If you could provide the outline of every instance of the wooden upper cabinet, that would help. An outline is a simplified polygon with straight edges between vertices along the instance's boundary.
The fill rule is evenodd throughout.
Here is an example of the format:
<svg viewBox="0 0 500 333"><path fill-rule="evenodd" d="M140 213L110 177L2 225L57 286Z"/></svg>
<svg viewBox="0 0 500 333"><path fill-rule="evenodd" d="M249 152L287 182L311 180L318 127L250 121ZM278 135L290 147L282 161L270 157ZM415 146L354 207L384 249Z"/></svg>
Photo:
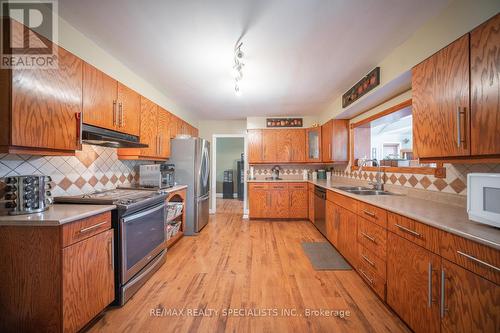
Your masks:
<svg viewBox="0 0 500 333"><path fill-rule="evenodd" d="M469 135L470 114L469 105L469 33L446 47L413 68L412 73L412 90L414 151L419 158L465 156L470 154Z"/></svg>
<svg viewBox="0 0 500 333"><path fill-rule="evenodd" d="M321 144L322 162L344 162L348 161L348 144L349 132L348 128L349 120L342 120L332 119L321 126Z"/></svg>
<svg viewBox="0 0 500 333"><path fill-rule="evenodd" d="M306 162L322 162L321 153L321 147L322 143L321 136L321 127L317 127L311 128L306 129Z"/></svg>
<svg viewBox="0 0 500 333"><path fill-rule="evenodd" d="M158 106L157 113L158 111L158 130L157 128L159 146L158 152L158 156L162 158L166 158L170 157L171 152L170 141L170 125L169 123L171 118L171 114L167 111Z"/></svg>
<svg viewBox="0 0 500 333"><path fill-rule="evenodd" d="M177 136L178 132L178 128L177 123L178 123L180 119L174 115L172 114L170 115L169 130L170 138L173 139Z"/></svg>
<svg viewBox="0 0 500 333"><path fill-rule="evenodd" d="M251 129L247 131L247 141L248 146L247 150L248 158L249 163L258 163L262 162L262 130L258 129Z"/></svg>
<svg viewBox="0 0 500 333"><path fill-rule="evenodd" d="M288 131L292 132L291 133L291 147L292 155L291 162L306 162L306 129L293 129Z"/></svg>
<svg viewBox="0 0 500 333"><path fill-rule="evenodd" d="M387 302L415 333L440 332L439 292L441 257L389 231L387 245Z"/></svg>
<svg viewBox="0 0 500 333"><path fill-rule="evenodd" d="M118 82L106 74L85 62L83 65L83 123L107 129L116 130L117 122L117 88Z"/></svg>
<svg viewBox="0 0 500 333"><path fill-rule="evenodd" d="M470 33L471 89L471 155L485 155L500 154L500 14L498 14L475 29Z"/></svg>
<svg viewBox="0 0 500 333"><path fill-rule="evenodd" d="M321 126L321 135L322 141L321 140L322 161L324 162L328 162L332 161L332 127L333 120L330 120Z"/></svg>
<svg viewBox="0 0 500 333"><path fill-rule="evenodd" d="M141 96L133 90L122 84L118 81L117 108L117 116L118 130L121 132L137 136L139 136L140 132L140 122L141 100Z"/></svg>
<svg viewBox="0 0 500 333"><path fill-rule="evenodd" d="M276 130L262 130L262 161L265 162L273 163L277 162L278 155L277 148L278 150L277 142L278 138L278 134Z"/></svg>
<svg viewBox="0 0 500 333"><path fill-rule="evenodd" d="M11 132L10 142L6 142L4 146L13 146L23 149L28 149L31 154L35 153L38 148L47 150L72 151L80 149L79 126L78 118L82 111L82 60L57 45L53 45L57 53L59 67L55 69L12 69L9 76L8 70L2 70L2 90L10 85L11 93ZM2 128L2 132L7 132L7 128ZM7 108L2 112L9 112ZM8 120L3 123L7 126Z"/></svg>
<svg viewBox="0 0 500 333"><path fill-rule="evenodd" d="M441 272L444 283L441 287L444 292L442 299L444 310L441 320L441 333L477 332L498 332L500 327L500 286L497 285L455 264L443 259Z"/></svg>
<svg viewBox="0 0 500 333"><path fill-rule="evenodd" d="M140 130L140 142L146 144L150 147L146 148L142 148L140 154L142 156L151 157L155 157L159 155L159 141L158 130L157 132L159 118L158 115L158 108L156 104L146 98L142 97L141 96Z"/></svg>
<svg viewBox="0 0 500 333"><path fill-rule="evenodd" d="M283 129L278 130L268 129L263 132L267 132L267 136L264 138L268 138L269 142L266 142L266 139L264 139L265 145L269 146L274 145L275 156L275 160L269 159L269 161L274 162L288 162L293 160L293 141L292 143L294 133L293 130Z"/></svg>

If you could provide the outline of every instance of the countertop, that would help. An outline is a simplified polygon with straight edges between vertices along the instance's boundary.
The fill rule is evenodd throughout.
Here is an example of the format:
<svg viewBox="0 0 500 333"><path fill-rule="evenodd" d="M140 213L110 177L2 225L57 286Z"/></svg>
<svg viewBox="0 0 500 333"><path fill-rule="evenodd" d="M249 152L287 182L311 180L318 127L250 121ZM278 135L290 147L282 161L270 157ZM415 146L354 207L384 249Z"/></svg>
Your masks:
<svg viewBox="0 0 500 333"><path fill-rule="evenodd" d="M0 226L56 226L75 221L115 209L116 205L100 205L78 204L54 204L46 211L38 213L25 215L5 216L0 216Z"/></svg>
<svg viewBox="0 0 500 333"><path fill-rule="evenodd" d="M355 199L359 201L365 202L434 227L494 248L500 251L500 229L469 220L467 212L465 208L403 195L373 196L361 196L333 188L333 186L352 186L352 183L343 182L336 180L308 180L307 182ZM264 180L248 180L248 182L305 182L305 180L285 179L280 181Z"/></svg>

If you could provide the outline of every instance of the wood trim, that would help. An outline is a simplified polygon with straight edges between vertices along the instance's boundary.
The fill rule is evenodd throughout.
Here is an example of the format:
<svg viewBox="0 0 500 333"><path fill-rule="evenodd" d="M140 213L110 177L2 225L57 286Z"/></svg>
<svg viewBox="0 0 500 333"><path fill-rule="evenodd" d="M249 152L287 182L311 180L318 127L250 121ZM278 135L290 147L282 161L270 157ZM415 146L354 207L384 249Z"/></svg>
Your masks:
<svg viewBox="0 0 500 333"><path fill-rule="evenodd" d="M42 148L31 148L14 146L10 146L0 145L0 153L16 154L31 155L55 156L75 156L76 150L61 150Z"/></svg>
<svg viewBox="0 0 500 333"><path fill-rule="evenodd" d="M417 174L432 175L438 178L446 178L446 168L442 167L386 167L382 166L381 169L384 172L400 173ZM363 171L378 171L379 167L370 167L366 166L368 167L363 167ZM351 171L355 171L359 170L359 166L351 166Z"/></svg>
<svg viewBox="0 0 500 333"><path fill-rule="evenodd" d="M355 123L350 124L350 128L355 128L365 124L382 117L400 110L404 108L412 105L412 99L408 99L398 104L380 112L376 114L359 121Z"/></svg>
<svg viewBox="0 0 500 333"><path fill-rule="evenodd" d="M500 155L493 155L489 156L468 156L456 157L434 158L424 158L418 159L424 163L441 163L439 164L448 163L472 164L489 163L493 164L500 163Z"/></svg>

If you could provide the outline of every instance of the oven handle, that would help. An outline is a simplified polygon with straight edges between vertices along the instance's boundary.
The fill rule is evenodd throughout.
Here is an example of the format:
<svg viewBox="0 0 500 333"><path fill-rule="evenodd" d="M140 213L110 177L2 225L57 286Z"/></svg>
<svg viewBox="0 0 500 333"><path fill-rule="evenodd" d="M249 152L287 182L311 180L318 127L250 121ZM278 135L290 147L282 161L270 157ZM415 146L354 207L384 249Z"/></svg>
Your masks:
<svg viewBox="0 0 500 333"><path fill-rule="evenodd" d="M162 204L151 209L144 211L122 218L122 222L126 223L130 221L150 214L162 209L165 209L166 205L167 204L163 203Z"/></svg>

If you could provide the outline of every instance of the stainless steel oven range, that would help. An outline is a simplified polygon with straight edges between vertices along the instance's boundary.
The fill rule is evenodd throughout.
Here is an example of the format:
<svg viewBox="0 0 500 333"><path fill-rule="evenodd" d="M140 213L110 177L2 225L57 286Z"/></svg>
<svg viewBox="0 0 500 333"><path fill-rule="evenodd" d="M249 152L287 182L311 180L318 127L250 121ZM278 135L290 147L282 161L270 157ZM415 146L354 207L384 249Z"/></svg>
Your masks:
<svg viewBox="0 0 500 333"><path fill-rule="evenodd" d="M117 208L113 213L113 225L115 232L115 252L119 255L115 256L116 276L116 303L121 306L133 295L166 260L165 235L164 227L165 215L165 201L166 195L153 191L117 189L79 196L55 197L55 203L114 204Z"/></svg>

